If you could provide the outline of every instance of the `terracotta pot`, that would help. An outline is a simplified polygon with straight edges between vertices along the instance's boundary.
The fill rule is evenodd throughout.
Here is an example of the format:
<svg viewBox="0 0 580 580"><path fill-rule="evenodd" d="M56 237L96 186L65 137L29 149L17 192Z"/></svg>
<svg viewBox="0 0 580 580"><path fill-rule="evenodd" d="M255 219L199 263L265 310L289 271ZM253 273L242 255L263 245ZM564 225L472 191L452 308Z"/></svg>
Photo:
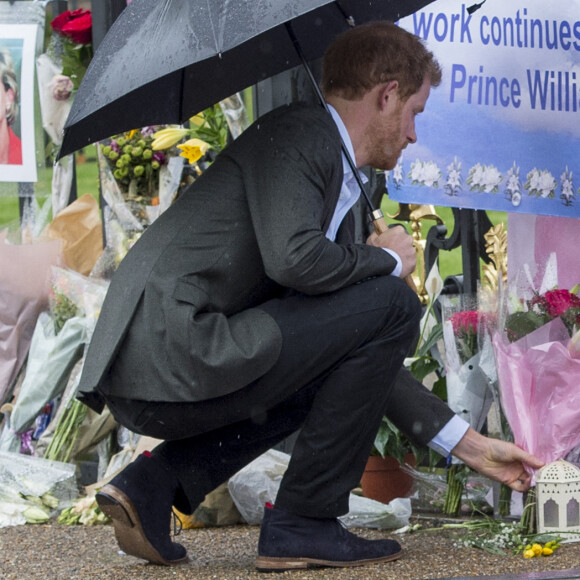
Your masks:
<svg viewBox="0 0 580 580"><path fill-rule="evenodd" d="M361 480L361 484L363 496L384 503L388 503L393 499L401 497L407 497L411 490L413 482L412 476L402 471L398 460L390 456L383 458L379 456L370 456ZM412 453L405 456L405 463L415 466L415 457Z"/></svg>

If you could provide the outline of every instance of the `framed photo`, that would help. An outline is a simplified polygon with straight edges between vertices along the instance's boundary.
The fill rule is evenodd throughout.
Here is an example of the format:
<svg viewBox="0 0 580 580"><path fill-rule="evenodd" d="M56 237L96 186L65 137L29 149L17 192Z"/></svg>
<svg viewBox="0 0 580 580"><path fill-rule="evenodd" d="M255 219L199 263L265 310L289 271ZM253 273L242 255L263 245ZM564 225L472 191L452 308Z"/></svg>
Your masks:
<svg viewBox="0 0 580 580"><path fill-rule="evenodd" d="M37 31L37 24L16 24L0 25L0 74L2 81L0 85L0 182L37 182L34 107L34 78Z"/></svg>

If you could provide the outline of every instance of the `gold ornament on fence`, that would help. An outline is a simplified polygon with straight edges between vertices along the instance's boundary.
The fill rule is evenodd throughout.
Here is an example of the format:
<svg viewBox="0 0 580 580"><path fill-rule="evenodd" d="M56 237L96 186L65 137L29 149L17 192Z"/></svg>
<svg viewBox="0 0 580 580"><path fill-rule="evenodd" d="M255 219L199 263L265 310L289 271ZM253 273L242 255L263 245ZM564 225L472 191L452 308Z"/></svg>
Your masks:
<svg viewBox="0 0 580 580"><path fill-rule="evenodd" d="M389 218L401 221L406 221L410 222L414 246L417 254L417 267L413 275L414 280L419 298L424 305L428 302L428 295L425 287L425 283L427 275L424 255L425 253L426 240L422 236L422 222L426 220L435 221L438 226L444 223L441 217L436 212L434 205L408 204L404 204L400 203L397 214L391 215L387 214Z"/></svg>
<svg viewBox="0 0 580 580"><path fill-rule="evenodd" d="M486 243L486 252L490 257L491 262L482 266L483 279L481 284L492 290L497 290L499 282L500 276L503 282L507 282L507 233L502 222L494 226L492 226L484 236Z"/></svg>

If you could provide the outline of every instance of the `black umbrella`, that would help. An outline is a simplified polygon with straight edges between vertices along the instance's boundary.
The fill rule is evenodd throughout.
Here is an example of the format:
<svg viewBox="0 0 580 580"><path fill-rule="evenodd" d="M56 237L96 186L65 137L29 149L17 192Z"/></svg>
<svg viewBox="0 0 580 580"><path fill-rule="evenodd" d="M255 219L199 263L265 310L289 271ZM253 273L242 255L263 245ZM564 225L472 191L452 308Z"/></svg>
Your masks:
<svg viewBox="0 0 580 580"><path fill-rule="evenodd" d="M120 132L149 125L174 123L181 124L195 114L231 95L285 70L304 64L322 103L324 103L307 62L320 58L331 41L340 33L355 25L378 19L396 20L414 12L433 0L133 0L114 23L97 50L82 82L65 125L59 157ZM360 179L359 184L372 212L376 230L380 233L386 228L380 209L375 211ZM355 177L360 178L352 160L343 147Z"/></svg>
<svg viewBox="0 0 580 580"><path fill-rule="evenodd" d="M133 0L114 23L97 50L82 82L65 125L60 157L114 134L148 125L182 123L195 114L229 96L287 69L321 57L329 43L341 32L356 24L378 19L396 20L414 12L433 0ZM297 42L303 57L296 50Z"/></svg>

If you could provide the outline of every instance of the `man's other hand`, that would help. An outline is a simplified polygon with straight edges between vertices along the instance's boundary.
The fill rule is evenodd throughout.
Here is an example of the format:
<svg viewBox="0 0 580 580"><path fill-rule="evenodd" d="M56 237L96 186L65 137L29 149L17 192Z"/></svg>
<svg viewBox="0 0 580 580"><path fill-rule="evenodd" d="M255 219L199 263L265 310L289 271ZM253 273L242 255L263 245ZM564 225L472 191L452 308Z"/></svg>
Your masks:
<svg viewBox="0 0 580 580"><path fill-rule="evenodd" d="M416 251L413 243L413 239L402 225L388 228L385 232L378 234L374 232L367 238L366 243L378 247L389 249L397 253L402 263L402 270L400 274L400 278L405 278L415 270L417 261Z"/></svg>

